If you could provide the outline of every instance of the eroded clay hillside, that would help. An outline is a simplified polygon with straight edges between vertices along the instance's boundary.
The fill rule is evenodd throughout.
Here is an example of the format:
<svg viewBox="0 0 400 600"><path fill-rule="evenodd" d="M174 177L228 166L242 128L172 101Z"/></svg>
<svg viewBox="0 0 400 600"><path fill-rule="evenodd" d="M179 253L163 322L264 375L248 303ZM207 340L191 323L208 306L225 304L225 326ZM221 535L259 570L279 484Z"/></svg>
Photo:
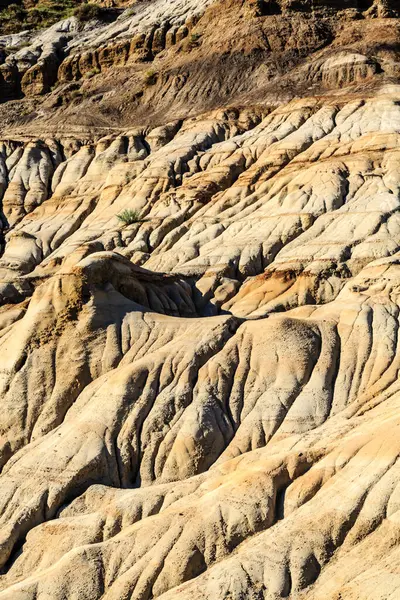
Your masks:
<svg viewBox="0 0 400 600"><path fill-rule="evenodd" d="M0 69L0 224L0 600L151 600L393 599L400 595L400 355L398 350L400 311L400 14L397 0L168 0L156 0L121 6L101 5L97 18L82 22L75 15L48 27L0 36L3 51Z"/></svg>

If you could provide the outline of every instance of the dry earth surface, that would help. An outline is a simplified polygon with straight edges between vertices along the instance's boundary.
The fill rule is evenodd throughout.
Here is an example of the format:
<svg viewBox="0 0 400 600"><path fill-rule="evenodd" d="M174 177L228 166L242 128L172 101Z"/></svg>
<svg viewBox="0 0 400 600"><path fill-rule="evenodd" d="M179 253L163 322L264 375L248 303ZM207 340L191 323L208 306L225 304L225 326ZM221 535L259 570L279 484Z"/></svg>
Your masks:
<svg viewBox="0 0 400 600"><path fill-rule="evenodd" d="M0 34L0 600L277 600L395 600L400 596L400 11L398 0L139 0L121 8L107 5L107 18L83 22L72 16L45 29ZM118 219L124 211L131 211L131 219Z"/></svg>

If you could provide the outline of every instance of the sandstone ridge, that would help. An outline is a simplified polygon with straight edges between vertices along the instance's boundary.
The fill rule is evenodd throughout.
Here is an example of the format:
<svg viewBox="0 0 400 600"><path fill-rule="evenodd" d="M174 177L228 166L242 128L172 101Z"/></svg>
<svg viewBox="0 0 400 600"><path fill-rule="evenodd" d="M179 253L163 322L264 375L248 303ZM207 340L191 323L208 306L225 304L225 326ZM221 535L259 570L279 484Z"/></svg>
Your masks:
<svg viewBox="0 0 400 600"><path fill-rule="evenodd" d="M0 600L121 600L239 600L396 599L400 594L399 487L400 163L400 20L396 1L169 1L135 2L110 22L79 24L71 18L42 31L13 34L29 42L3 62L0 161Z"/></svg>

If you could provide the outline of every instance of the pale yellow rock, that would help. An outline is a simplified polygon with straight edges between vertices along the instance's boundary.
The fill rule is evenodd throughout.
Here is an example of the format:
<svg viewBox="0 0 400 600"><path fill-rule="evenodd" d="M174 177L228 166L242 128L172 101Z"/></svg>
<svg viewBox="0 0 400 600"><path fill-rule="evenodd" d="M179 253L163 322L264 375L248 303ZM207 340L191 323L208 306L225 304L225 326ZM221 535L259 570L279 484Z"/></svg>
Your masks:
<svg viewBox="0 0 400 600"><path fill-rule="evenodd" d="M2 142L0 155L4 248L0 262L0 565L0 600L191 599L397 599L400 588L399 511L400 399L398 338L400 311L400 90L393 85L362 98L359 94L297 99L274 106L220 110L150 128L35 140L17 137ZM327 83L358 67L369 68L362 56L345 54L325 64ZM187 12L184 3L176 2L176 26ZM129 224L117 217L125 210L137 211ZM159 1L160 16L172 9Z"/></svg>

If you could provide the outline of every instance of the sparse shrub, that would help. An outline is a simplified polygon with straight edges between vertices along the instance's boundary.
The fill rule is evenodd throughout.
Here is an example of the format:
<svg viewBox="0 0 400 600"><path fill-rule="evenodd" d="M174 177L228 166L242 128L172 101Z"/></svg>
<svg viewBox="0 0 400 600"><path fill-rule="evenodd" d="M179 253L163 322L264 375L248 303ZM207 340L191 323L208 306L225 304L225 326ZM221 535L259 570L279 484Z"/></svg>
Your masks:
<svg viewBox="0 0 400 600"><path fill-rule="evenodd" d="M7 9L2 11L1 16L4 20L13 21L23 22L26 17L26 12L23 7L16 4L10 4Z"/></svg>
<svg viewBox="0 0 400 600"><path fill-rule="evenodd" d="M197 47L200 44L201 34L197 33L192 33L194 34L191 34L188 40L188 45L190 49Z"/></svg>
<svg viewBox="0 0 400 600"><path fill-rule="evenodd" d="M58 2L52 1L50 5L52 10L56 11L63 12L65 11L67 6L70 3L62 2Z"/></svg>
<svg viewBox="0 0 400 600"><path fill-rule="evenodd" d="M50 15L49 10L45 7L35 7L29 11L29 18L31 25L36 26L42 25L42 24L46 23Z"/></svg>
<svg viewBox="0 0 400 600"><path fill-rule="evenodd" d="M75 9L73 14L81 23L100 18L102 10L98 5L89 3L83 3Z"/></svg>
<svg viewBox="0 0 400 600"><path fill-rule="evenodd" d="M17 52L23 48L26 47L30 46L31 42L29 41L24 41L26 42L22 42L17 45L14 45L6 46L5 51L8 54L12 54Z"/></svg>
<svg viewBox="0 0 400 600"><path fill-rule="evenodd" d="M148 70L145 75L144 82L146 86L151 86L156 84L158 75L154 70Z"/></svg>
<svg viewBox="0 0 400 600"><path fill-rule="evenodd" d="M35 0L35 5L32 1L29 8L13 3L6 8L0 11L0 30L4 33L12 33L20 31L23 29L36 29L49 26L58 21L71 16L76 8L77 0Z"/></svg>
<svg viewBox="0 0 400 600"><path fill-rule="evenodd" d="M101 72L99 68L93 68L84 75L85 78L91 78L95 76L95 75L100 73Z"/></svg>
<svg viewBox="0 0 400 600"><path fill-rule="evenodd" d="M15 3L13 3L9 5L8 4L7 11L17 17L23 13L24 11L23 7L22 7Z"/></svg>
<svg viewBox="0 0 400 600"><path fill-rule="evenodd" d="M126 209L121 212L121 213L117 215L117 218L126 225L130 225L141 221L140 215L138 211L130 209Z"/></svg>

